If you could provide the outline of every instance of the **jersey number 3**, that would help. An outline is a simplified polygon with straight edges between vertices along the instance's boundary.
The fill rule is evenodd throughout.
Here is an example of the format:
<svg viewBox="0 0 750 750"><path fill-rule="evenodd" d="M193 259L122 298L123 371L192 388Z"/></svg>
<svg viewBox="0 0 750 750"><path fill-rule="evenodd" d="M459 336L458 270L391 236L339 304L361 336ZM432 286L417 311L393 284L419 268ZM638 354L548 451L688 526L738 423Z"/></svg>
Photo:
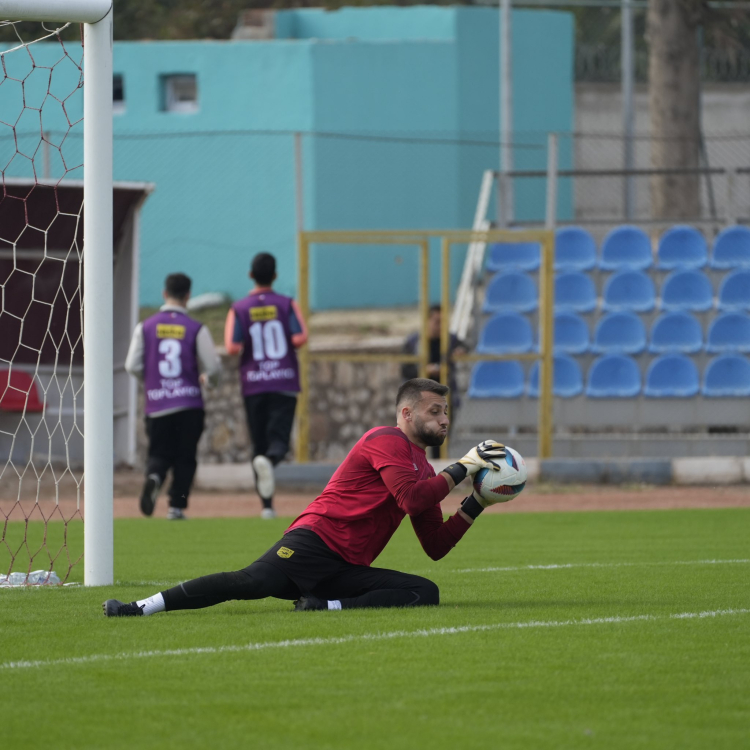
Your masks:
<svg viewBox="0 0 750 750"><path fill-rule="evenodd" d="M165 378L175 378L180 376L182 371L181 350L181 342L174 339L162 339L159 343L158 350L161 356L158 363L159 374Z"/></svg>
<svg viewBox="0 0 750 750"><path fill-rule="evenodd" d="M250 326L249 331L252 340L253 354L253 360L258 361L267 359L276 360L282 359L288 353L288 346L282 323L277 319L264 322L255 322Z"/></svg>

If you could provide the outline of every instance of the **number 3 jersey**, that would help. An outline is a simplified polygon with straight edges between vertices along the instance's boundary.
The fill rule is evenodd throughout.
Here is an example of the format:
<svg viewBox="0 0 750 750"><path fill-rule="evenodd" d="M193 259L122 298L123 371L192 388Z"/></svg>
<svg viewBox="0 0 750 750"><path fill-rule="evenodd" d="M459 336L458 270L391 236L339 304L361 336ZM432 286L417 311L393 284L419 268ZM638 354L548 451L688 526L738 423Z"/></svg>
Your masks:
<svg viewBox="0 0 750 750"><path fill-rule="evenodd" d="M143 369L145 396L145 410L147 415L154 415L162 412L204 407L200 386L196 339L203 324L176 310L163 310L144 321L142 325L143 347Z"/></svg>
<svg viewBox="0 0 750 750"><path fill-rule="evenodd" d="M300 390L298 361L292 341L292 331L290 321L294 316L291 298L269 291L253 292L233 305L237 329L241 330L243 347L240 362L240 373L243 396L250 396L267 392L296 392Z"/></svg>

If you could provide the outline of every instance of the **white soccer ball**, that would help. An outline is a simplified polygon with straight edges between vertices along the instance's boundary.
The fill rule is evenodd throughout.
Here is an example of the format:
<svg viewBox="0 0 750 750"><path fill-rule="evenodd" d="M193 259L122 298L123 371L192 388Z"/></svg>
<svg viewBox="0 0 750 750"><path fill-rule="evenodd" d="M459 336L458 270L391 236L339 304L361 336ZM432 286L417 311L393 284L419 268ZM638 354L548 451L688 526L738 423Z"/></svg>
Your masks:
<svg viewBox="0 0 750 750"><path fill-rule="evenodd" d="M475 492L485 500L491 503L507 502L518 496L524 488L527 480L527 469L523 457L515 450L506 445L506 458L502 461L500 470L482 469L474 475L473 484Z"/></svg>

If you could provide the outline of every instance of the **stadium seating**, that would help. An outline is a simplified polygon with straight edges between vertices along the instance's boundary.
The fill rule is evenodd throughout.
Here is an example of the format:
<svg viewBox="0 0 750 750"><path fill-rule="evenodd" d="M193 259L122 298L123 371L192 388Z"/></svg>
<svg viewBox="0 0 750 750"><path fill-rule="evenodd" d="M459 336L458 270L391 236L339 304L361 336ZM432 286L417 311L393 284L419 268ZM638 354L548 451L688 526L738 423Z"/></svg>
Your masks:
<svg viewBox="0 0 750 750"><path fill-rule="evenodd" d="M736 311L745 310L750 310L750 270L737 270L728 275L722 282L720 286L717 305L720 310Z"/></svg>
<svg viewBox="0 0 750 750"><path fill-rule="evenodd" d="M579 272L570 272L560 274L555 277L555 312L564 312L587 313L595 309L597 300L594 284L589 275Z"/></svg>
<svg viewBox="0 0 750 750"><path fill-rule="evenodd" d="M494 273L510 270L535 271L539 269L540 263L540 247L538 243L497 243L490 246L489 255L486 266L487 270Z"/></svg>
<svg viewBox="0 0 750 750"><path fill-rule="evenodd" d="M560 397L569 398L580 395L583 390L583 378L580 366L576 360L569 356L561 355L554 357L553 384L553 394ZM530 397L539 397L539 384L540 362L536 361L531 369L528 392Z"/></svg>
<svg viewBox="0 0 750 750"><path fill-rule="evenodd" d="M699 270L678 270L672 272L664 281L661 292L661 308L665 310L686 310L696 312L704 312L712 308L713 302L713 291L708 277Z"/></svg>
<svg viewBox="0 0 750 750"><path fill-rule="evenodd" d="M574 313L557 313L554 319L554 349L556 354L568 354L572 355L585 353L589 348L589 328L585 321L579 316Z"/></svg>
<svg viewBox="0 0 750 750"><path fill-rule="evenodd" d="M568 227L557 230L555 237L555 270L576 271L590 271L596 266L596 244L590 233L581 227Z"/></svg>
<svg viewBox="0 0 750 750"><path fill-rule="evenodd" d="M479 362L472 370L468 392L469 398L518 398L524 394L524 374L521 365L514 361Z"/></svg>
<svg viewBox="0 0 750 750"><path fill-rule="evenodd" d="M747 358L737 355L726 354L713 359L706 368L702 393L708 397L745 397L750 396L750 362Z"/></svg>
<svg viewBox="0 0 750 750"><path fill-rule="evenodd" d="M602 309L606 311L617 311L648 312L654 309L656 298L654 283L650 277L641 271L622 271L612 275L606 282L603 293Z"/></svg>
<svg viewBox="0 0 750 750"><path fill-rule="evenodd" d="M733 313L729 312L715 318L710 325L707 338L706 351L713 353L738 352L750 352L750 316L742 313Z"/></svg>
<svg viewBox="0 0 750 750"><path fill-rule="evenodd" d="M706 267L708 259L708 249L706 241L702 234L693 227L685 225L676 225L665 232L660 239L657 254L658 262L657 267L661 270L672 270L680 268L689 269L698 269Z"/></svg>
<svg viewBox="0 0 750 750"><path fill-rule="evenodd" d="M44 405L39 397L36 383L31 375L19 369L0 369L0 410L11 412L40 412L44 411Z"/></svg>
<svg viewBox="0 0 750 750"><path fill-rule="evenodd" d="M699 377L697 368L692 360L681 354L667 354L654 359L647 371L644 393L645 397L660 398L672 398L676 397L687 398L697 395L699 389Z"/></svg>
<svg viewBox="0 0 750 750"><path fill-rule="evenodd" d="M649 351L656 354L673 353L691 354L700 351L703 345L703 336L701 324L692 314L682 311L675 311L662 314L656 321L652 327Z"/></svg>
<svg viewBox="0 0 750 750"><path fill-rule="evenodd" d="M628 270L644 270L651 267L653 261L651 243L647 234L642 230L634 226L625 225L613 229L607 236L602 245L602 256L599 264L601 269L609 271Z"/></svg>
<svg viewBox="0 0 750 750"><path fill-rule="evenodd" d="M646 346L646 331L642 320L636 315L630 312L615 312L609 314L600 320L596 327L592 349L596 353L627 354L635 355L643 352Z"/></svg>
<svg viewBox="0 0 750 750"><path fill-rule="evenodd" d="M483 312L488 313L496 313L510 311L522 313L532 312L538 308L538 293L536 285L532 278L525 273L513 271L498 274L493 277L487 287Z"/></svg>
<svg viewBox="0 0 750 750"><path fill-rule="evenodd" d="M728 270L743 267L750 267L750 228L744 226L736 225L723 230L716 238L710 263L711 268L718 270Z"/></svg>
<svg viewBox="0 0 750 750"><path fill-rule="evenodd" d="M641 377L638 365L632 358L622 355L605 355L595 360L589 371L586 389L586 396L593 398L628 398L638 396L641 390Z"/></svg>
<svg viewBox="0 0 750 750"><path fill-rule="evenodd" d="M485 325L481 333L477 349L478 353L493 354L525 353L533 350L533 337L531 325L527 318L517 313L500 313L491 318Z"/></svg>

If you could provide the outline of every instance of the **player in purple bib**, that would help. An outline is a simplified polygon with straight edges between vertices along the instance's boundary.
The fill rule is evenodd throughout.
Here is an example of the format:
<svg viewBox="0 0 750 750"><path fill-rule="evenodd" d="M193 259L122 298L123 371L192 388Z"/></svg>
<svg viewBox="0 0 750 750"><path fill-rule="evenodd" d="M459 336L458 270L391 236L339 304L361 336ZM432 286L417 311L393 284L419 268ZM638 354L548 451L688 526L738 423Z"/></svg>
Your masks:
<svg viewBox="0 0 750 750"><path fill-rule="evenodd" d="M172 274L166 278L164 295L165 304L160 311L139 324L134 331L125 366L130 374L143 380L145 400L146 426L149 442L146 478L140 500L141 511L148 516L152 515L160 488L170 468L172 472L168 519L183 519L197 465L196 457L198 441L203 431L205 414L201 385L218 373L220 364L209 332L205 326L188 315L185 306L190 295L191 279L183 274Z"/></svg>
<svg viewBox="0 0 750 750"><path fill-rule="evenodd" d="M288 453L297 395L300 389L298 362L295 350L307 341L307 329L299 308L294 299L273 292L272 285L276 277L275 257L267 253L259 253L252 261L250 277L257 284L247 296L232 305L227 317L225 329L225 345L228 353L240 355L240 379L248 426L253 445L254 456L252 464L256 479L256 487L263 506L261 513L262 518L274 518L273 499L275 488L274 468Z"/></svg>

